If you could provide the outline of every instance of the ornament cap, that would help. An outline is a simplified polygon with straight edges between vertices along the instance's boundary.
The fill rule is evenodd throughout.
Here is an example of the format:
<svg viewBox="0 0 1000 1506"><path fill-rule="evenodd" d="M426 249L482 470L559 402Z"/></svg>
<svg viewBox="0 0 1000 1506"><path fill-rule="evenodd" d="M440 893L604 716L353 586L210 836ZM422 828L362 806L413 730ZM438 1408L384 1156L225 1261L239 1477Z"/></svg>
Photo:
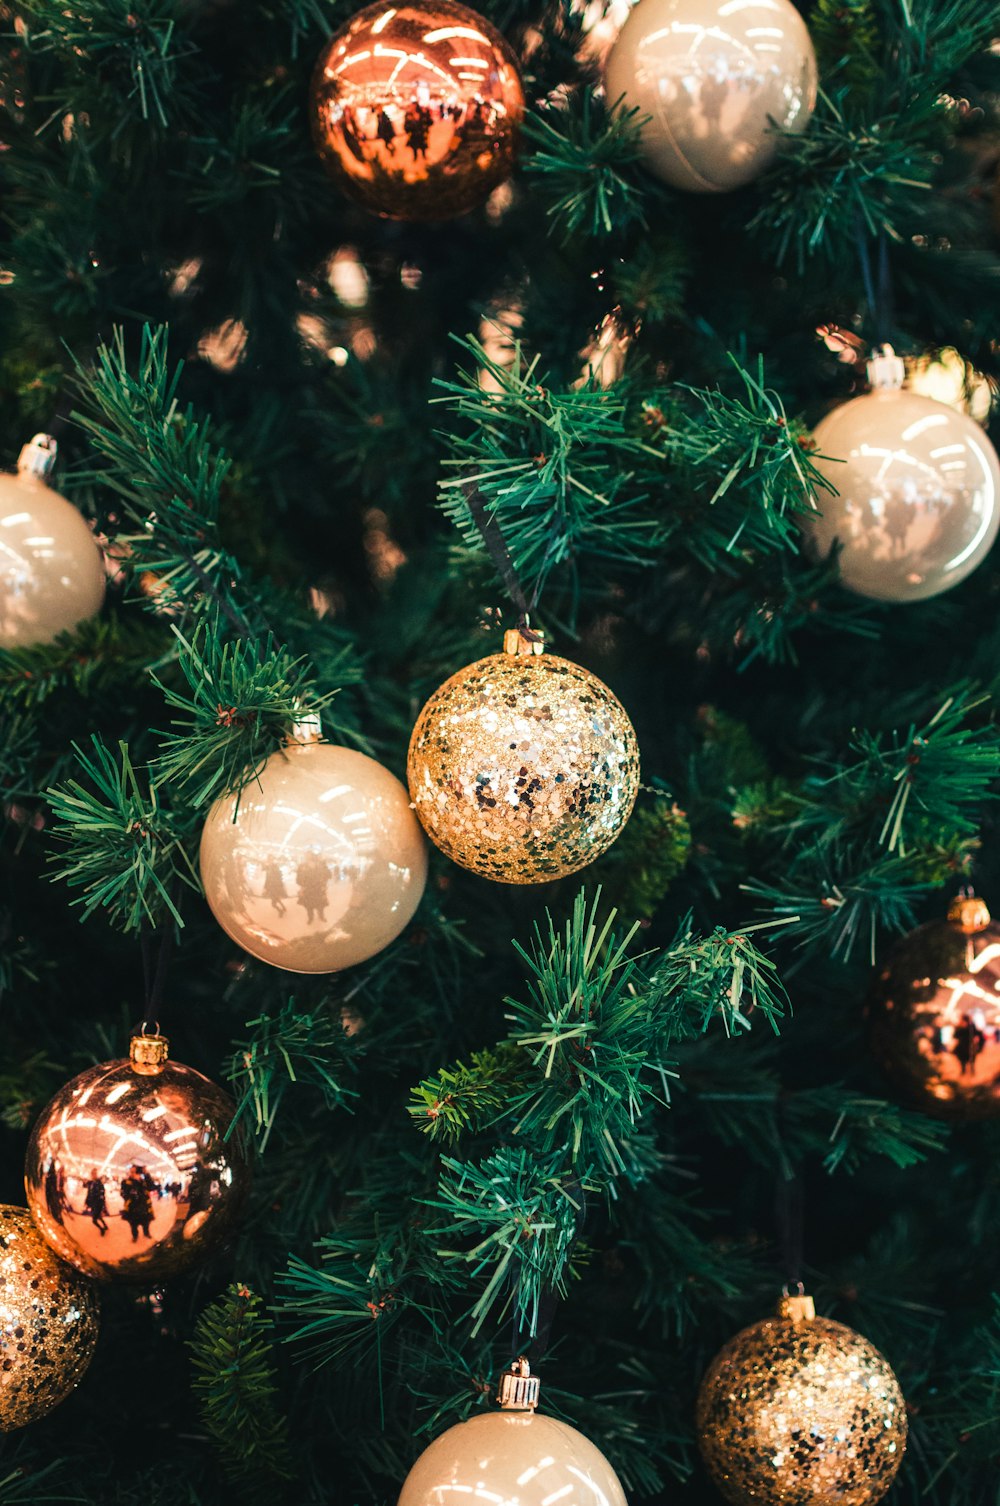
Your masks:
<svg viewBox="0 0 1000 1506"><path fill-rule="evenodd" d="M526 624L504 632L503 653L515 656L536 656L544 653L544 634L532 629Z"/></svg>
<svg viewBox="0 0 1000 1506"><path fill-rule="evenodd" d="M302 746L318 744L322 741L322 727L320 715L316 712L307 712L303 707L298 713L295 720L291 725L285 737L285 746Z"/></svg>
<svg viewBox="0 0 1000 1506"><path fill-rule="evenodd" d="M538 1405L540 1390L540 1378L531 1376L529 1363L525 1357L517 1357L500 1376L497 1400L502 1410L517 1411L534 1411Z"/></svg>
<svg viewBox="0 0 1000 1506"><path fill-rule="evenodd" d="M972 935L984 930L990 925L991 917L988 908L983 900L968 892L954 897L949 905L947 917L949 922L967 935Z"/></svg>
<svg viewBox="0 0 1000 1506"><path fill-rule="evenodd" d="M130 1061L137 1072L144 1075L152 1075L159 1071L168 1058L169 1050L169 1040L157 1032L149 1034L137 1033L131 1037L129 1053Z"/></svg>
<svg viewBox="0 0 1000 1506"><path fill-rule="evenodd" d="M794 1294L784 1293L778 1303L778 1315L795 1323L812 1321L816 1316L814 1299L810 1296L801 1291Z"/></svg>
<svg viewBox="0 0 1000 1506"><path fill-rule="evenodd" d="M897 390L903 387L905 379L905 364L902 358L896 355L892 346L887 343L874 352L867 364L867 370L869 385L874 390Z"/></svg>
<svg viewBox="0 0 1000 1506"><path fill-rule="evenodd" d="M58 449L57 442L53 436L43 433L39 433L23 446L19 454L17 465L18 474L32 477L45 481L54 468Z"/></svg>

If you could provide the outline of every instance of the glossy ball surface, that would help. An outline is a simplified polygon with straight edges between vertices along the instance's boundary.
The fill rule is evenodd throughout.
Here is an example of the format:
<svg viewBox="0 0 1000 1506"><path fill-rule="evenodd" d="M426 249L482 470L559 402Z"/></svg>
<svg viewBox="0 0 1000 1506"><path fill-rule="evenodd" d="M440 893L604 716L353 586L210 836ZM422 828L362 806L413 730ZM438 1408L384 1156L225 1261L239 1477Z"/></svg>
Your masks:
<svg viewBox="0 0 1000 1506"><path fill-rule="evenodd" d="M614 842L632 810L639 783L639 752L634 729L620 702L598 678L573 662L548 654L533 657L502 653L479 660L456 673L431 696L421 712L411 736L408 760L409 791L424 829L439 848L460 865L490 879L519 884L540 882L569 874L589 864Z"/></svg>
<svg viewBox="0 0 1000 1506"><path fill-rule="evenodd" d="M360 11L330 40L319 59L312 83L310 109L315 145L336 183L348 195L382 217L407 220L442 220L461 214L481 204L512 171L525 100L514 53L499 32L476 12L451 0L418 1L393 8L379 2Z"/></svg>
<svg viewBox="0 0 1000 1506"><path fill-rule="evenodd" d="M873 600L905 602L930 598L957 585L982 561L994 543L1000 523L1000 466L995 449L981 426L971 418L933 399L900 388L869 392L836 408L815 428L815 464L837 491L819 495L817 512L800 520L807 547L814 559L826 558L837 539L841 547L838 557L841 583L849 590Z"/></svg>
<svg viewBox="0 0 1000 1506"><path fill-rule="evenodd" d="M225 795L212 806L204 826L200 852L201 874L208 902L224 931L251 955L280 968L299 973L327 973L353 966L382 950L402 932L418 906L426 882L427 848L403 785L377 761L354 750L316 743L288 747L271 755L258 777L238 795Z"/></svg>
<svg viewBox="0 0 1000 1506"><path fill-rule="evenodd" d="M72 504L37 477L24 473L16 475L0 474L0 648L11 649L46 643L98 613L103 602L106 578L102 553L84 518Z"/></svg>
<svg viewBox="0 0 1000 1506"><path fill-rule="evenodd" d="M770 163L781 145L779 130L798 134L806 129L817 98L817 67L812 43L803 19L789 0L747 0L736 6L728 0L638 0L609 53L604 74L609 106L624 96L624 107L639 109L639 118L650 117L641 128L641 152L650 171L675 188L703 194L732 190L752 180Z"/></svg>

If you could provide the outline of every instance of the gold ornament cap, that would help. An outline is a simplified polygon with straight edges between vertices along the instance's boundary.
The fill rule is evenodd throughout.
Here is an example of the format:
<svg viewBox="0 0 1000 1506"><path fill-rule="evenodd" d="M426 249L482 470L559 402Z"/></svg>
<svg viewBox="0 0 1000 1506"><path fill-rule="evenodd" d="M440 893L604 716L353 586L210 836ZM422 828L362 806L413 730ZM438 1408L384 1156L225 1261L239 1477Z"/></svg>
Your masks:
<svg viewBox="0 0 1000 1506"><path fill-rule="evenodd" d="M816 1316L814 1299L803 1292L792 1294L785 1292L778 1301L777 1312L778 1316L789 1319L793 1322L806 1322L814 1320Z"/></svg>
<svg viewBox="0 0 1000 1506"><path fill-rule="evenodd" d="M19 454L17 465L17 474L29 476L45 481L54 469L58 449L57 442L53 436L43 433L39 433L23 446Z"/></svg>
<svg viewBox="0 0 1000 1506"><path fill-rule="evenodd" d="M541 655L544 651L544 634L525 626L504 631L503 652L509 655L527 657Z"/></svg>
<svg viewBox="0 0 1000 1506"><path fill-rule="evenodd" d="M497 1398L499 1405L503 1410L516 1411L534 1411L538 1406L540 1391L540 1378L531 1376L529 1363L525 1357L519 1357L501 1374Z"/></svg>
<svg viewBox="0 0 1000 1506"><path fill-rule="evenodd" d="M949 923L961 930L965 935L970 936L986 929L991 921L990 911L984 901L970 893L955 896L949 906L947 916Z"/></svg>
<svg viewBox="0 0 1000 1506"><path fill-rule="evenodd" d="M905 379L905 362L896 355L892 346L886 344L874 352L867 364L867 372L869 384L872 390L897 390L903 387Z"/></svg>
<svg viewBox="0 0 1000 1506"><path fill-rule="evenodd" d="M131 1037L129 1052L129 1058L136 1071L144 1075L152 1075L159 1071L168 1058L169 1050L169 1040L157 1032L150 1034L136 1034Z"/></svg>

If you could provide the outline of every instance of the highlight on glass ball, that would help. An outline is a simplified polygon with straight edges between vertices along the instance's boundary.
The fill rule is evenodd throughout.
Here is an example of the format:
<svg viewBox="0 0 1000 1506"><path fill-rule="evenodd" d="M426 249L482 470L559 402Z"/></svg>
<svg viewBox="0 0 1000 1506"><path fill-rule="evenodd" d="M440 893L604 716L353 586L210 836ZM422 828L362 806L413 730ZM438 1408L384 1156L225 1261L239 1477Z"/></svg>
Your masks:
<svg viewBox="0 0 1000 1506"><path fill-rule="evenodd" d="M275 752L243 792L222 796L210 810L201 836L200 863L206 898L221 928L251 955L274 966L301 974L341 971L378 953L401 933L416 911L424 890L427 868L426 844L402 783L377 761L355 750L314 742L300 742Z"/></svg>
<svg viewBox="0 0 1000 1506"><path fill-rule="evenodd" d="M624 107L639 110L642 155L650 171L673 187L699 194L733 190L752 180L774 159L783 133L802 134L816 106L818 74L814 50L806 25L789 0L638 0L609 53L605 70L605 89L609 106L624 98Z"/></svg>
<svg viewBox="0 0 1000 1506"><path fill-rule="evenodd" d="M129 1057L96 1065L71 1080L52 1099L34 1127L27 1151L25 1181L29 1207L42 1235L54 1252L91 1278L153 1284L188 1271L234 1231L249 1188L250 1171L242 1136L230 1133L235 1107L228 1095L197 1071L168 1057L168 1042L161 1035L136 1035L131 1042Z"/></svg>
<svg viewBox="0 0 1000 1506"><path fill-rule="evenodd" d="M515 55L501 34L475 11L449 0L389 7L380 1L359 12L332 37L318 61L312 85L311 111L314 140L323 160L341 189L373 212L391 219L440 220L460 215L481 204L512 171L525 100Z"/></svg>

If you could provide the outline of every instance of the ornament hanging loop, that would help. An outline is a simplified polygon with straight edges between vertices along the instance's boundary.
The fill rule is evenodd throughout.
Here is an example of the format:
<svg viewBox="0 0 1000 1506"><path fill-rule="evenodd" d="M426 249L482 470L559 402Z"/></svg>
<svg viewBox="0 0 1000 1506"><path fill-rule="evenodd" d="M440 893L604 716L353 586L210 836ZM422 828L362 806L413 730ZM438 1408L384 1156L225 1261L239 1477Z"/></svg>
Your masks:
<svg viewBox="0 0 1000 1506"><path fill-rule="evenodd" d="M787 1283L783 1288L777 1309L778 1315L794 1322L812 1321L816 1316L814 1299L806 1294L803 1282L796 1282L795 1291L791 1292Z"/></svg>
<svg viewBox="0 0 1000 1506"><path fill-rule="evenodd" d="M44 481L51 474L56 462L58 446L54 437L45 433L37 433L21 449L17 463L17 473Z"/></svg>
<svg viewBox="0 0 1000 1506"><path fill-rule="evenodd" d="M523 1357L517 1357L501 1375L496 1399L501 1409L507 1411L534 1411L538 1406L540 1391L540 1378L531 1376L529 1361Z"/></svg>

